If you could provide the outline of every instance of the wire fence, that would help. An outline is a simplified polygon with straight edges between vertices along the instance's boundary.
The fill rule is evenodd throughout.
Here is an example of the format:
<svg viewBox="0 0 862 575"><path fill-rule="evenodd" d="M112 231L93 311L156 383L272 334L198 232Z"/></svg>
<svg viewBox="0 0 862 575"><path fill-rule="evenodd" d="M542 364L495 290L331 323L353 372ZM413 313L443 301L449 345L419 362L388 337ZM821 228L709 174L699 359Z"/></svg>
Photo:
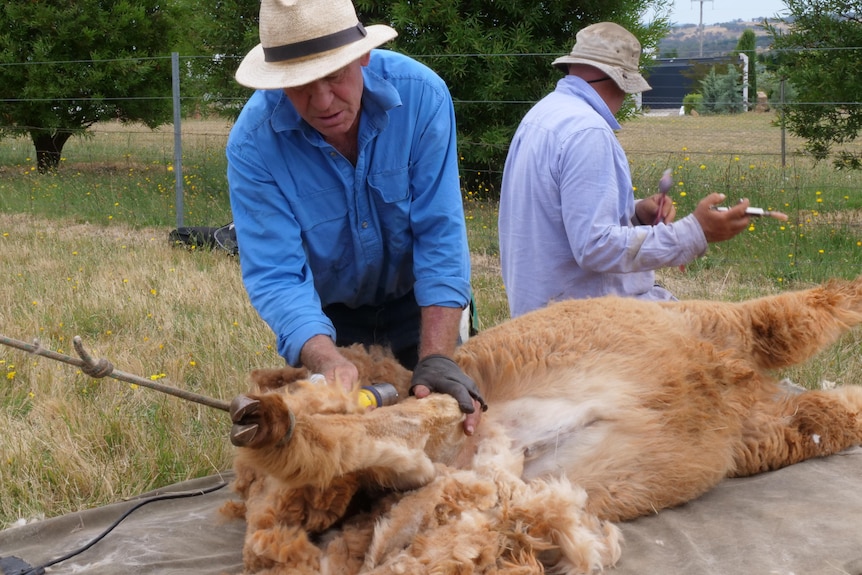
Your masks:
<svg viewBox="0 0 862 575"><path fill-rule="evenodd" d="M753 223L752 240L744 252L716 248L701 265L750 266L753 259L759 260L760 274L782 280L795 277L815 280L832 275L850 275L862 270L862 173L836 169L828 162L813 162L803 142L783 129L780 109L770 102L744 113L704 116L680 115L679 107L643 110L636 118L625 122L618 136L629 158L636 195L643 196L654 188L663 170L672 168L675 180L674 196L681 215L693 210L698 200L711 191L721 191L731 199L746 197L763 208L787 211L793 224L782 227ZM211 94L193 92L194 81L159 96L183 111L178 131L172 123L152 130L140 124L128 124L113 120L97 122L88 129L86 137L74 137L65 144L57 173L42 177L37 174L34 145L27 136L9 136L8 113L0 117L0 179L0 211L16 210L28 201L35 213L54 208L58 214L68 213L71 206L87 200L108 219L136 224L218 226L230 221L224 148L232 122L215 111ZM476 229L471 241L482 252L496 254L496 207L481 190L464 189L465 205ZM73 106L80 98L13 97L1 99L5 109L50 101L52 106ZM456 116L470 114L472 105L489 103L455 99ZM810 106L840 104L846 109L857 108L862 102L825 102ZM497 103L528 109L534 102L506 101ZM487 165L488 175L500 176L502 165ZM486 145L462 137L460 147ZM245 99L228 100L228 107L239 108ZM186 70L189 58L179 58L179 69ZM90 62L66 62L70 66L89 66ZM143 216L161 210L161 217ZM858 151L860 145L850 141L848 145Z"/></svg>

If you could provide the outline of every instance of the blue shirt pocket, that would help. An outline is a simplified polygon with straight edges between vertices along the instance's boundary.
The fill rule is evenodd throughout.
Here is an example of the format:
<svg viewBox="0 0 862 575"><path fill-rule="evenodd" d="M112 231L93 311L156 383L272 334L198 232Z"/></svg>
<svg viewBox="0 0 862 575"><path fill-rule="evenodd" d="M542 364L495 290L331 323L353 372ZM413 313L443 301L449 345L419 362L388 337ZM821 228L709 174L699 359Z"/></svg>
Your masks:
<svg viewBox="0 0 862 575"><path fill-rule="evenodd" d="M409 175L409 168L405 167L368 174L367 180L369 191L377 213L377 218L384 246L397 261L412 251L411 213L412 203Z"/></svg>
<svg viewBox="0 0 862 575"><path fill-rule="evenodd" d="M391 204L407 200L410 196L409 168L405 166L400 168L391 169L374 173L370 173L367 178L369 187L376 192L377 196L386 204Z"/></svg>
<svg viewBox="0 0 862 575"><path fill-rule="evenodd" d="M290 202L293 213L303 232L308 232L323 224L339 221L341 226L347 226L347 218L348 208L343 186L339 185L323 189L317 189L307 186L297 186L295 198Z"/></svg>

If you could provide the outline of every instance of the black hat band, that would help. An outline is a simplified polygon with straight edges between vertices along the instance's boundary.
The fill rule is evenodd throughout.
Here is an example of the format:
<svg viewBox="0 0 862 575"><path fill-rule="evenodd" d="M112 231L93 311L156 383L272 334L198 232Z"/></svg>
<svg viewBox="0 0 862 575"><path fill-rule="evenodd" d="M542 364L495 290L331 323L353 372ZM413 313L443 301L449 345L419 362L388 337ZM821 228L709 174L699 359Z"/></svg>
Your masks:
<svg viewBox="0 0 862 575"><path fill-rule="evenodd" d="M358 41L368 35L362 23L358 22L356 26L321 37L275 47L263 48L265 62L276 62L294 59L328 51Z"/></svg>

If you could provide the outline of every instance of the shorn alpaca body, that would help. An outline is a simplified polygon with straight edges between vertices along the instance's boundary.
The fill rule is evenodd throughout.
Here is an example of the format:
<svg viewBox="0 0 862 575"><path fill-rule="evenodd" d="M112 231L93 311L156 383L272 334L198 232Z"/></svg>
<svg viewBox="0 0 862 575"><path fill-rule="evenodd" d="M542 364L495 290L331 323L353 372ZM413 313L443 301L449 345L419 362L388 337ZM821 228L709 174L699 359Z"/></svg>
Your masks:
<svg viewBox="0 0 862 575"><path fill-rule="evenodd" d="M223 511L247 519L244 559L245 573L453 573L591 573L615 564L623 547L617 523L695 499L726 477L751 475L834 453L862 442L862 386L848 385L825 391L800 391L781 385L771 371L805 361L862 321L862 278L853 281L831 281L819 287L737 303L696 301L661 303L615 298L560 302L482 332L460 347L455 361L475 380L490 407L474 437L463 436L457 403L449 397L407 398L410 374L379 350L345 349L366 382L389 381L399 387L402 402L366 413L339 385L315 385L303 369L259 370L251 374L255 390L234 400L232 439L237 446L235 489L242 499Z"/></svg>

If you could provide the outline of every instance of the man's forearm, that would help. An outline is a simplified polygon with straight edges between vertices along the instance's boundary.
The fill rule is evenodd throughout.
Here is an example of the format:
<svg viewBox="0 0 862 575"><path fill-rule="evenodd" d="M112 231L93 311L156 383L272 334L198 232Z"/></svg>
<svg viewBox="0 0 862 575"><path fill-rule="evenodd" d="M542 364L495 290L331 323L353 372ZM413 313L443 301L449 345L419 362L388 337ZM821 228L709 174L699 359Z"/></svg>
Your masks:
<svg viewBox="0 0 862 575"><path fill-rule="evenodd" d="M421 329L419 353L420 359L433 354L437 354L452 357L457 346L461 317L463 312L462 308L455 308L439 306L430 306L421 308Z"/></svg>
<svg viewBox="0 0 862 575"><path fill-rule="evenodd" d="M324 335L317 335L308 340L302 348L300 359L302 365L312 371L321 372L330 364L343 358L331 338Z"/></svg>

